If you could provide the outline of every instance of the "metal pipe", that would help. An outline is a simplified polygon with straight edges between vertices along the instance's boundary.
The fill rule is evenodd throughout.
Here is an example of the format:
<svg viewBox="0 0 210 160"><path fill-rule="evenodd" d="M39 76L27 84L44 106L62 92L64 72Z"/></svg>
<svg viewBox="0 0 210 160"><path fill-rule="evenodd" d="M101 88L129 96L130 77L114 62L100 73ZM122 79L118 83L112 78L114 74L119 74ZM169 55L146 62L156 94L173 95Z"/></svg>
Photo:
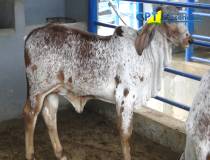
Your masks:
<svg viewBox="0 0 210 160"><path fill-rule="evenodd" d="M96 25L110 28L116 28L117 26L118 25L108 24L110 23L105 23L97 21L95 23Z"/></svg>
<svg viewBox="0 0 210 160"><path fill-rule="evenodd" d="M193 61L205 63L210 63L210 60L208 59L201 58L197 57L191 57L192 62Z"/></svg>
<svg viewBox="0 0 210 160"><path fill-rule="evenodd" d="M194 39L193 44L205 47L210 47L210 42L203 41L199 40L195 40Z"/></svg>
<svg viewBox="0 0 210 160"><path fill-rule="evenodd" d="M117 15L115 15L115 24L118 25L119 25L120 19L119 21L119 16ZM119 10L120 2L120 0L116 0L117 5L116 3L117 6L118 11Z"/></svg>
<svg viewBox="0 0 210 160"><path fill-rule="evenodd" d="M143 15L144 11L143 10L143 3L137 3L137 14L138 16L141 12L142 14L142 17ZM143 17L141 18L143 19L138 19L138 28L141 28L143 25L143 20L144 22Z"/></svg>
<svg viewBox="0 0 210 160"><path fill-rule="evenodd" d="M199 35L194 34L191 36L195 39L198 39L208 41L210 41L210 37Z"/></svg>
<svg viewBox="0 0 210 160"><path fill-rule="evenodd" d="M191 8L187 8L187 14L188 18L187 25L189 32L191 35L194 33L194 23L193 18L194 20L193 13L193 9ZM191 45L186 49L185 54L185 59L186 61L190 61L192 56L193 56L194 52L194 48L193 45ZM194 0L189 0L186 2L190 3L195 2Z"/></svg>
<svg viewBox="0 0 210 160"><path fill-rule="evenodd" d="M210 14L209 13L197 12L193 12L193 15L199 16L210 17ZM188 12L184 11L179 11L179 13L186 14Z"/></svg>
<svg viewBox="0 0 210 160"><path fill-rule="evenodd" d="M166 103L177 107L178 108L183 109L187 111L190 111L190 106L185 105L174 101L173 100L169 100L169 99L158 96L157 96L153 98Z"/></svg>
<svg viewBox="0 0 210 160"><path fill-rule="evenodd" d="M93 33L97 33L97 25L94 23L97 21L98 17L98 4L97 0L89 0L88 7L88 11L89 9L88 14L88 31Z"/></svg>
<svg viewBox="0 0 210 160"><path fill-rule="evenodd" d="M163 70L166 72L171 73L184 77L188 78L198 81L202 80L201 79L201 77L197 75L192 74L180 71L172 68L167 67Z"/></svg>
<svg viewBox="0 0 210 160"><path fill-rule="evenodd" d="M121 0L124 1L141 2L148 3L158 4L173 5L173 6L186 7L194 8L203 9L210 9L210 4L203 3L199 3L185 2L187 3L183 2L173 2L165 1L149 0Z"/></svg>
<svg viewBox="0 0 210 160"><path fill-rule="evenodd" d="M131 12L129 16L130 22L130 26L134 28L134 7L133 2L130 2L129 4L129 8L130 12Z"/></svg>
<svg viewBox="0 0 210 160"><path fill-rule="evenodd" d="M208 13L197 12L193 12L193 15L199 16L210 17L210 14Z"/></svg>

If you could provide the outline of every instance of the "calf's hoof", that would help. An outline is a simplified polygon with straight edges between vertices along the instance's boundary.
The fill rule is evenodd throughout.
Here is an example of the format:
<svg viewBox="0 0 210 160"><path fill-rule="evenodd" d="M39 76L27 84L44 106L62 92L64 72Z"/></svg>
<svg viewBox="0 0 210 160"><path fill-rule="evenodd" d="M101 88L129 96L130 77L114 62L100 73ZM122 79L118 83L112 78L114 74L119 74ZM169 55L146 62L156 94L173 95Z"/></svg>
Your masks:
<svg viewBox="0 0 210 160"><path fill-rule="evenodd" d="M62 150L56 153L56 155L57 159L60 160L68 160L68 159L65 152Z"/></svg>
<svg viewBox="0 0 210 160"><path fill-rule="evenodd" d="M26 157L25 160L36 160L35 155L33 153L32 156L31 155L29 159L26 155Z"/></svg>
<svg viewBox="0 0 210 160"><path fill-rule="evenodd" d="M68 160L66 156L62 156L59 160Z"/></svg>

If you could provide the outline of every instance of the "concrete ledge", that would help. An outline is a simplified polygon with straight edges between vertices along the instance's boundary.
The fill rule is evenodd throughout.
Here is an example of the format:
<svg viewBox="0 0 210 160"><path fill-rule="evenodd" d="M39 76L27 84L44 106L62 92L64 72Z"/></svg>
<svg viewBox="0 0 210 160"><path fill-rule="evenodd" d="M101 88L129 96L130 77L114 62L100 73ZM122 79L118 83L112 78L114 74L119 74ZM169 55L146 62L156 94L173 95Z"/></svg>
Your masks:
<svg viewBox="0 0 210 160"><path fill-rule="evenodd" d="M16 31L15 33L15 29L11 28L7 29L0 29L0 36L8 36L15 35Z"/></svg>
<svg viewBox="0 0 210 160"><path fill-rule="evenodd" d="M185 123L181 121L174 118L168 116L160 112L158 112L149 108L143 107L143 108L135 112L134 119L134 132L135 132L150 139L155 142L169 148L173 151L179 153L183 152L185 144L186 135L185 134ZM111 104L102 102L100 101L91 101L91 102L87 104L86 109L96 112L103 115L109 119L113 121L116 121L116 113L115 106Z"/></svg>

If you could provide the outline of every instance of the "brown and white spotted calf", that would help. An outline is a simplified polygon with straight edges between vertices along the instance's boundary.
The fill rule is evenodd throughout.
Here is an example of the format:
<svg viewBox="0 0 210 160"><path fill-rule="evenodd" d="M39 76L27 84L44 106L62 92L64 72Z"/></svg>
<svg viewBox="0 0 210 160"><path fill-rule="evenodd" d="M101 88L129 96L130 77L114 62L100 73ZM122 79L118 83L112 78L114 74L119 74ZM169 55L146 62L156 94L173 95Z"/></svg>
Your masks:
<svg viewBox="0 0 210 160"><path fill-rule="evenodd" d="M195 97L193 103L188 119L186 123L186 127L187 139L185 151L180 160L210 160L210 70L202 79L198 92Z"/></svg>
<svg viewBox="0 0 210 160"><path fill-rule="evenodd" d="M169 63L171 58L172 46L180 44L188 46L190 38L187 30L184 25L178 24L165 24L159 25L150 25L146 24L140 32L128 27L123 26L116 28L114 35L103 37L83 32L76 29L69 28L64 25L58 24L52 24L33 30L28 36L25 43L25 55L26 71L28 87L28 94L24 110L26 130L25 131L26 155L26 160L34 160L34 131L38 115L41 110L48 129L56 157L60 160L66 160L67 158L63 153L63 149L58 137L56 119L56 115L59 101L57 95L62 95L72 103L76 111L82 113L84 106L87 101L93 98L116 104L116 107L121 138L122 149L125 160L131 160L129 141L132 131L132 126L133 112L135 107L144 105L151 97L155 96L160 88L160 78L163 67Z"/></svg>

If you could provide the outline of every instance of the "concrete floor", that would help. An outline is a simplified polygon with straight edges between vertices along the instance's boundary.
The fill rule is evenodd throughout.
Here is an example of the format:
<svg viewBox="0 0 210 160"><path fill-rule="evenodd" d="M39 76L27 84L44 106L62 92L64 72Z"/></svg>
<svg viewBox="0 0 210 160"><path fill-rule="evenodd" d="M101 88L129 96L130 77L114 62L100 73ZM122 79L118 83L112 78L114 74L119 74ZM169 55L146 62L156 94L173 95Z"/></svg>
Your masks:
<svg viewBox="0 0 210 160"><path fill-rule="evenodd" d="M58 117L58 125L60 137L66 153L71 160L122 160L122 155L120 143L117 129L115 124L100 115L97 114L90 111L86 111L81 115L76 113L70 109L59 112ZM24 160L24 128L22 119L15 119L6 122L0 123L0 160ZM177 160L179 154L175 153L170 150L136 134L133 134L131 142L132 146L132 154L133 160ZM55 159L45 126L42 120L39 119L37 128L35 136L35 148L36 152L37 160L55 160Z"/></svg>

